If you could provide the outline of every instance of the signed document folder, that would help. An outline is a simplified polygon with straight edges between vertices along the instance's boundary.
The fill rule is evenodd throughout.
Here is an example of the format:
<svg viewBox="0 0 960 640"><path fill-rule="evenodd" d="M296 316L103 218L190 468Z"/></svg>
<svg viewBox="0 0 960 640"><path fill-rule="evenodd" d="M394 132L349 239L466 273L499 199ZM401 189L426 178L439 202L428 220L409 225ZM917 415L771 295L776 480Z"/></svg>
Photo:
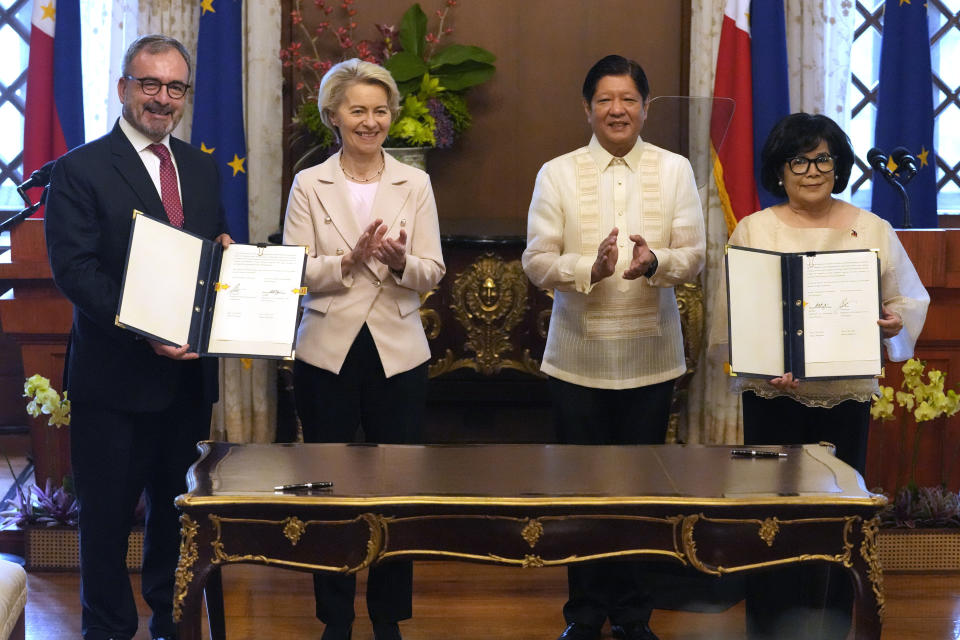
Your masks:
<svg viewBox="0 0 960 640"><path fill-rule="evenodd" d="M217 242L205 239L135 211L116 320L117 325L166 344L177 346L187 344L201 356L292 358L300 297L307 292L303 284L307 251L301 246L234 244L225 249Z"/></svg>
<svg viewBox="0 0 960 640"><path fill-rule="evenodd" d="M726 252L730 375L772 378L791 372L799 379L815 379L853 377L873 377L882 375L881 334L877 321L880 317L879 260L877 250L795 253L780 253L727 245Z"/></svg>

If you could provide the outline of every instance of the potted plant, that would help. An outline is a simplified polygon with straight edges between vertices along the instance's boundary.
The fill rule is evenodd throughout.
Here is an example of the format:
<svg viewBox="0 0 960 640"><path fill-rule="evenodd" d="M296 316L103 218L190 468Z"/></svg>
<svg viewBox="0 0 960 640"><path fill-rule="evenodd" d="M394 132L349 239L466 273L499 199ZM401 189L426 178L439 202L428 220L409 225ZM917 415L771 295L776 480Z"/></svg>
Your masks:
<svg viewBox="0 0 960 640"><path fill-rule="evenodd" d="M918 461L920 437L923 424L937 418L954 416L960 409L960 396L952 389L944 390L945 378L940 370L930 370L924 379L925 363L912 358L903 365L904 380L899 391L882 385L871 406L871 414L876 420L895 420L896 407L902 408L899 418L904 425L911 415L917 424L911 454L910 476L906 485L898 489L888 504L880 513L881 529L879 544L884 569L911 571L960 570L960 495L946 487L945 482L935 486L920 487L915 483Z"/></svg>
<svg viewBox="0 0 960 640"><path fill-rule="evenodd" d="M34 485L22 487L7 458L7 462L17 490L14 498L7 500L1 513L0 528L19 528L25 532L25 557L27 570L54 570L75 569L79 567L79 543L78 532L79 504L74 491L71 476L65 476L61 485L55 487L48 477L43 489ZM25 380L24 396L30 399L26 408L31 416L49 415L48 425L58 428L70 424L70 402L65 391L62 396L51 386L48 378L35 374ZM128 544L127 564L130 569L139 570L142 560L143 529L135 529L131 534ZM142 504L138 507L137 522L142 522Z"/></svg>
<svg viewBox="0 0 960 640"><path fill-rule="evenodd" d="M284 65L293 69L297 104L292 121L297 130L294 142L306 147L294 165L295 172L311 162L320 161L337 149L333 134L322 124L317 103L317 95L322 77L336 62L353 57L383 65L393 76L400 92L400 113L391 126L385 147L404 161L401 149L417 149L420 156L429 148L448 148L472 124L465 97L467 90L488 80L495 71L495 56L484 48L457 44L442 44L454 32L449 21L457 0L446 0L442 8L433 12L436 20L434 28L428 28L429 19L418 3L413 4L402 16L398 27L376 23L375 39L362 39L354 0L341 0L338 17L332 17L337 9L325 0L314 0L310 14L306 16L302 0L295 0L291 18L295 29L290 44L279 53Z"/></svg>

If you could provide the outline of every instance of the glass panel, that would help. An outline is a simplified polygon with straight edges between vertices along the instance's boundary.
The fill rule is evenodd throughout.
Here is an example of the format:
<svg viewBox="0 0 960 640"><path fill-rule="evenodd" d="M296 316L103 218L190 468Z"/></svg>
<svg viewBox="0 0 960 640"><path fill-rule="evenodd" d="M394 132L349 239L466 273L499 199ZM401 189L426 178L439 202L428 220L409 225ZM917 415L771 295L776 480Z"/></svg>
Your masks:
<svg viewBox="0 0 960 640"><path fill-rule="evenodd" d="M19 76L27 61L21 61L21 49L24 45L23 40L17 32L8 24L4 24L0 29L0 82L5 86L10 86Z"/></svg>
<svg viewBox="0 0 960 640"><path fill-rule="evenodd" d="M23 136L24 116L10 102L4 102L0 107L0 131L4 131L4 135L0 135L0 159L9 164L21 151L23 147Z"/></svg>
<svg viewBox="0 0 960 640"><path fill-rule="evenodd" d="M16 212L22 209L24 204L16 190L16 186L9 178L4 180L0 187L0 211L9 211Z"/></svg>
<svg viewBox="0 0 960 640"><path fill-rule="evenodd" d="M955 167L960 161L960 138L955 134L960 128L960 109L954 104L947 108L937 119L935 125L935 141L937 154L951 167ZM942 191L960 191L960 187L954 181L943 186Z"/></svg>

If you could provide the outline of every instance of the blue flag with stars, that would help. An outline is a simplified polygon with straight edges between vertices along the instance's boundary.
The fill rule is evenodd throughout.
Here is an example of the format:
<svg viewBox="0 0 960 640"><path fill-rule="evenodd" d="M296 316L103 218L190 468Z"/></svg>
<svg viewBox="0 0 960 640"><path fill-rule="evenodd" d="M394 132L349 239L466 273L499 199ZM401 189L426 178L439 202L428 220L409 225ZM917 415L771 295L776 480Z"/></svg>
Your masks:
<svg viewBox="0 0 960 640"><path fill-rule="evenodd" d="M192 143L216 158L221 180L221 195L226 214L229 231L235 242L249 243L248 212L248 193L242 86L242 0L202 0L196 63L194 109L192 131Z"/></svg>
<svg viewBox="0 0 960 640"><path fill-rule="evenodd" d="M914 228L934 228L938 227L935 154L933 144L934 123L933 114L933 92L929 32L926 3L921 0L886 0L883 21L877 113L874 146L889 155L896 147L906 147L917 159L918 173L906 187L910 200L911 223ZM903 224L902 198L881 176L874 174L872 191L872 211L898 228Z"/></svg>

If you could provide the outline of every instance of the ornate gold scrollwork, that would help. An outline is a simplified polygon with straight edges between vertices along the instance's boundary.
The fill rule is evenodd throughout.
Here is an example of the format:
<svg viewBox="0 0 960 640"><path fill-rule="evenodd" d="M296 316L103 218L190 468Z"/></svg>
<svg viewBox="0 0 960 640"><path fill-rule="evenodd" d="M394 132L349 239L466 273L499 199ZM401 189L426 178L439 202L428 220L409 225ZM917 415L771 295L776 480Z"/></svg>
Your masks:
<svg viewBox="0 0 960 640"><path fill-rule="evenodd" d="M877 541L880 520L878 516L864 522L862 526L863 539L860 552L868 567L868 577L871 583L873 591L877 601L878 615L882 623L885 612L885 600L882 567L879 554L878 539Z"/></svg>
<svg viewBox="0 0 960 640"><path fill-rule="evenodd" d="M521 566L524 568L539 568L545 566L543 559L539 556L535 555L525 555L524 560Z"/></svg>
<svg viewBox="0 0 960 640"><path fill-rule="evenodd" d="M457 358L449 348L445 355L429 366L429 377L435 377L460 368L469 368L485 375L497 374L504 369L513 369L542 377L538 362L530 356L529 349L525 349L519 360L503 359L503 355L515 349L511 339L511 332L522 320L528 308L528 283L519 260L507 262L491 252L486 252L456 277L451 292L453 301L450 307L456 320L466 329L467 337L464 348L475 353L474 357Z"/></svg>
<svg viewBox="0 0 960 640"><path fill-rule="evenodd" d="M282 520L276 520L224 517L212 514L207 515L213 526L214 536L211 545L213 551L212 564L246 562L306 569L334 571L345 573L354 573L370 566L383 551L386 523L383 518L374 514L364 513L351 520L336 521L312 520L304 522L295 517L289 517ZM369 532L366 554L359 564L352 566L336 566L313 564L271 557L259 554L227 554L223 540L223 524L242 524L280 526L285 536L295 545L308 526L333 526L349 524L358 521L363 521L367 525Z"/></svg>
<svg viewBox="0 0 960 640"><path fill-rule="evenodd" d="M442 320L440 314L434 309L428 308L424 306L427 300L437 292L437 287L434 288L420 296L421 306L419 312L424 331L429 341L435 339L439 336L442 326Z"/></svg>
<svg viewBox="0 0 960 640"><path fill-rule="evenodd" d="M768 547L772 547L775 538L779 531L779 522L777 518L773 517L765 519L759 526L759 537L766 543Z"/></svg>
<svg viewBox="0 0 960 640"><path fill-rule="evenodd" d="M529 519L521 531L521 535L531 548L534 548L540 538L543 534L543 527L541 523L538 519Z"/></svg>
<svg viewBox="0 0 960 640"><path fill-rule="evenodd" d="M193 579L192 567L198 558L198 546L195 540L198 530L198 525L186 513L180 516L181 528L181 535L180 554L177 568L175 572L175 580L173 606L173 618L175 622L180 622L183 602L186 596L188 586Z"/></svg>
<svg viewBox="0 0 960 640"><path fill-rule="evenodd" d="M281 523L283 526L283 533L290 541L293 546L296 546L306 529L306 524L295 516L284 519Z"/></svg>

